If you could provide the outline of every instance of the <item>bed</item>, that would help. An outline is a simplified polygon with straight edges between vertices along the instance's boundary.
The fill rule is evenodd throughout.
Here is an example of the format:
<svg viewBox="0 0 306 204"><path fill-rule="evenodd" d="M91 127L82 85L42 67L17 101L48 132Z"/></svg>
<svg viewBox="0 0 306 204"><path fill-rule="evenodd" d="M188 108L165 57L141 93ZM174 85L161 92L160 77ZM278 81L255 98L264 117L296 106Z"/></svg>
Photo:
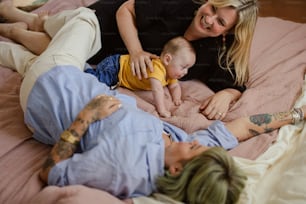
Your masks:
<svg viewBox="0 0 306 204"><path fill-rule="evenodd" d="M17 73L0 65L0 181L0 203L6 204L41 203L124 203L106 192L79 185L60 188L51 186L47 187L39 180L38 173L40 168L50 150L49 146L40 143L31 138L31 133L23 123L23 115L19 102L19 90L22 79ZM281 111L306 104L306 84L305 80L306 60L306 24L292 22L273 17L260 17L257 22L255 34L252 45L250 63L250 79L247 85L247 89L242 96L230 109L224 121L229 121L238 117L252 114ZM303 155L306 147L306 129L303 122L297 126L289 125L271 133L258 136L244 142L229 152L248 176L247 184L239 203L244 204L271 203L292 203L297 204L306 202L306 190L303 186L306 182L306 159ZM190 132L207 127L212 122L197 112L202 100L214 93L200 82L194 81L181 82L184 102L180 107L175 107L171 101L169 94L166 90L166 102L173 115L168 121ZM39 12L47 10L51 15L65 9L71 9L92 4L96 0L50 0L41 7L31 12ZM152 102L152 96L150 92L140 91L134 92L122 88L118 90L135 97L139 107L153 114L157 114ZM179 203L157 193L149 197L142 197L132 200L137 204ZM0 40L9 40L2 37Z"/></svg>

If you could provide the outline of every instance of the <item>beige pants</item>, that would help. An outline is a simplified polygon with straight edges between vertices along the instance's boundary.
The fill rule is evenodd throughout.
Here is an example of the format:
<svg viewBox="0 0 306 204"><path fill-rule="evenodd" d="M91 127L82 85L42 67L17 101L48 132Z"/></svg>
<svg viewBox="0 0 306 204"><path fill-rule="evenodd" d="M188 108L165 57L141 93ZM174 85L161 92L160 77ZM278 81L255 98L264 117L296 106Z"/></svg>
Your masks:
<svg viewBox="0 0 306 204"><path fill-rule="evenodd" d="M47 49L39 56L35 55L22 46L20 45L7 42L0 42L0 64L12 68L24 76L20 92L20 102L23 110L25 111L28 97L34 84L39 76L58 65L72 65L82 70L84 69L85 62L101 48L100 33L100 29L99 24L95 15L90 9L84 8L79 8L75 10L67 10L48 18L45 22L44 26L45 30L52 38L52 39Z"/></svg>

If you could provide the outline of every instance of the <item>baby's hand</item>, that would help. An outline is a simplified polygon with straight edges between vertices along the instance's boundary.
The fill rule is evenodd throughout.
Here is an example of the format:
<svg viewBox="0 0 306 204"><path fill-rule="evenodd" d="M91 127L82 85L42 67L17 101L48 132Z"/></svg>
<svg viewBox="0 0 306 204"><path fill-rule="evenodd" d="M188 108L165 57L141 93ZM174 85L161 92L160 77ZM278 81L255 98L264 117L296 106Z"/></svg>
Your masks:
<svg viewBox="0 0 306 204"><path fill-rule="evenodd" d="M178 106L182 104L182 100L181 99L177 99L173 101L176 106Z"/></svg>
<svg viewBox="0 0 306 204"><path fill-rule="evenodd" d="M159 114L161 117L167 118L171 117L171 113L168 111L160 111Z"/></svg>

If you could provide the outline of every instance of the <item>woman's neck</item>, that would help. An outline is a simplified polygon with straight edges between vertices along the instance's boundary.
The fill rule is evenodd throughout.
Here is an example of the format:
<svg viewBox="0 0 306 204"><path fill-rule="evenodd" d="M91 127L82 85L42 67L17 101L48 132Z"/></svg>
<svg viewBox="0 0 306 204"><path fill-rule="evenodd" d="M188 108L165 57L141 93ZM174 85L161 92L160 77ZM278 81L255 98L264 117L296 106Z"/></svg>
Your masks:
<svg viewBox="0 0 306 204"><path fill-rule="evenodd" d="M198 34L193 30L191 24L186 30L184 34L184 37L189 41L199 40L200 39L205 37Z"/></svg>

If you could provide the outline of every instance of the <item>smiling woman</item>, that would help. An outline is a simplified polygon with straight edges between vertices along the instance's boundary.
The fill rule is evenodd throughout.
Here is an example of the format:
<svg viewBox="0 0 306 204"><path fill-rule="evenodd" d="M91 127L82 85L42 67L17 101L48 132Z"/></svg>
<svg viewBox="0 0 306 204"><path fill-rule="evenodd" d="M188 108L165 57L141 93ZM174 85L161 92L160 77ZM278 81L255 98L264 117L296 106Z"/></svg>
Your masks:
<svg viewBox="0 0 306 204"><path fill-rule="evenodd" d="M217 8L218 4L214 5L206 4L206 6L201 6L197 11L193 21L191 25L187 29L185 33L186 38L191 41L200 39L206 37L216 37L229 31L236 24L238 19L237 12L235 9L228 7L218 7Z"/></svg>

